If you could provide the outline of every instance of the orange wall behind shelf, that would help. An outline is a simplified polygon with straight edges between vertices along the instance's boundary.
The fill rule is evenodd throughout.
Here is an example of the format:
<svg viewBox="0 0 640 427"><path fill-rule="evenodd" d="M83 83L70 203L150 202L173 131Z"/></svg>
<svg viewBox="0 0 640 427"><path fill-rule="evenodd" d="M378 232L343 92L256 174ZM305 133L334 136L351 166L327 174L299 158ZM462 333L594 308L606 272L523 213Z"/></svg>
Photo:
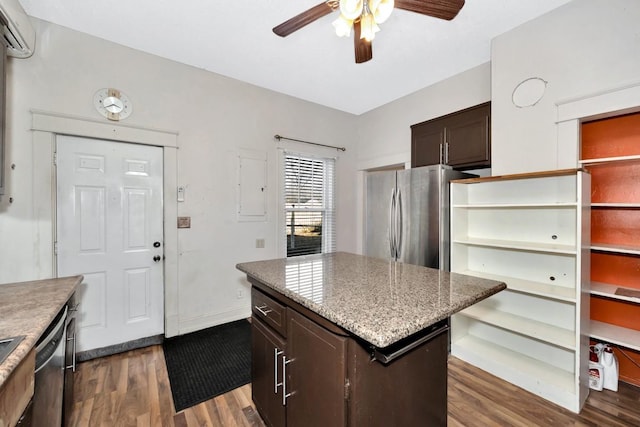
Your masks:
<svg viewBox="0 0 640 427"><path fill-rule="evenodd" d="M640 155L640 113L619 116L612 118L599 120L582 124L581 159L603 158L634 155Z"/></svg>
<svg viewBox="0 0 640 427"><path fill-rule="evenodd" d="M592 252L591 257L591 280L595 282L599 282L616 284L628 288L634 288L640 290L640 282L639 278L640 272L640 257L626 256L617 254L601 252Z"/></svg>
<svg viewBox="0 0 640 427"><path fill-rule="evenodd" d="M640 113L626 115L582 124L581 159L591 159L640 155ZM631 162L613 163L589 167L592 176L591 203L640 203L640 160ZM640 208L601 207L593 206L591 213L591 239L594 244L608 244L640 247ZM640 289L640 256L597 252L591 252L591 281L609 283L629 288ZM590 306L592 319L640 331L640 304L592 296ZM621 380L640 386L640 352L621 347L613 349L619 361Z"/></svg>

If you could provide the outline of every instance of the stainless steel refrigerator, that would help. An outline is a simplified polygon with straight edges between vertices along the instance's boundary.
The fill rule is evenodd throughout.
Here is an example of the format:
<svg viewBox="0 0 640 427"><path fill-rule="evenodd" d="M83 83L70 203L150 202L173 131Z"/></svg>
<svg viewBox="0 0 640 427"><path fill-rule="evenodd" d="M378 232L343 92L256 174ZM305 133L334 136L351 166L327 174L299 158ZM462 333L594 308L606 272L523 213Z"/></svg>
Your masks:
<svg viewBox="0 0 640 427"><path fill-rule="evenodd" d="M366 177L365 248L365 254L374 257L391 259L406 263L419 265L450 271L450 253L449 182L454 179L473 177L474 175L456 171L445 165L434 165L404 170L369 172Z"/></svg>

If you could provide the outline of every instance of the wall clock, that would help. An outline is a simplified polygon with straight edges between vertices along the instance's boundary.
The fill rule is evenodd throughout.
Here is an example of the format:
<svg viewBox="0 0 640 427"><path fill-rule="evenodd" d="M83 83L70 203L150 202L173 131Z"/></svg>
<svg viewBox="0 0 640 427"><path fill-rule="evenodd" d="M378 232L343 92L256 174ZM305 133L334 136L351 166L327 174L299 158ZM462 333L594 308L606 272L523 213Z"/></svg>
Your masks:
<svg viewBox="0 0 640 427"><path fill-rule="evenodd" d="M132 113L132 105L130 100L124 93L116 89L110 88L104 88L97 91L94 96L94 106L99 113L108 119L114 121L118 121L126 118Z"/></svg>

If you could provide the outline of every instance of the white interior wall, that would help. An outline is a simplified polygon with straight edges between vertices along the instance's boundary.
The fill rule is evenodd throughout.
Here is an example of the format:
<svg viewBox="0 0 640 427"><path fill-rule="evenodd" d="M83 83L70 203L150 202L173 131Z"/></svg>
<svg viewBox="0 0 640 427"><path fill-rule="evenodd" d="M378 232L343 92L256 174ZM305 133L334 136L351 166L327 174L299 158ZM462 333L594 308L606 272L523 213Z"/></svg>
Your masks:
<svg viewBox="0 0 640 427"><path fill-rule="evenodd" d="M495 38L492 44L492 171L495 175L576 167L576 148L559 145L557 137L557 104L570 98L583 97L640 82L640 0L575 0L551 12ZM543 98L534 107L518 108L512 102L512 92L518 83L530 77L539 77L548 82Z"/></svg>
<svg viewBox="0 0 640 427"><path fill-rule="evenodd" d="M361 220L357 229L357 252L363 254L364 194L364 171L394 165L411 166L411 125L435 118L489 101L491 84L490 63L485 63L380 107L357 117L358 140L357 175L357 201L358 216Z"/></svg>
<svg viewBox="0 0 640 427"><path fill-rule="evenodd" d="M33 165L42 165L44 152L36 143L31 130L32 110L40 110L107 122L92 107L93 94L102 87L115 87L126 93L133 103L133 114L121 124L154 129L166 129L178 132L177 182L186 187L185 201L177 204L178 216L191 216L191 229L178 229L178 285L176 301L167 301L167 316L175 318L178 324L172 333L183 333L247 316L250 312L248 286L235 264L239 262L277 257L277 146L339 157L337 164L337 246L339 250L354 251L356 238L355 193L355 143L354 116L273 92L218 75L137 51L33 18L37 34L36 53L29 59L10 59L8 66L6 162L17 166L7 174L7 194L0 202L0 283L46 278L53 275L51 235L43 236L39 218L51 216L51 212L39 212L43 204L33 199L41 194L37 189L52 186L51 176L34 173ZM237 155L239 150L264 151L268 160L267 190L268 194L267 221L239 222L236 215ZM274 134L347 147L344 153L289 142L275 143ZM265 239L265 249L255 248L257 238ZM236 298L240 289L243 298Z"/></svg>

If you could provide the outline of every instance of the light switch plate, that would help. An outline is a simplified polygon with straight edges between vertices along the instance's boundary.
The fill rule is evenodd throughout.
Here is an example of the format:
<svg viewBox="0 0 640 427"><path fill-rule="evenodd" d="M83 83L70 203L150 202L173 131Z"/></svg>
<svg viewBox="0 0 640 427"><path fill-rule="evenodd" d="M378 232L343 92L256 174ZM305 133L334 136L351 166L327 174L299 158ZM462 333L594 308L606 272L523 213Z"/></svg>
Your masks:
<svg viewBox="0 0 640 427"><path fill-rule="evenodd" d="M190 222L191 218L189 217L178 217L177 222L177 227L180 228L190 228Z"/></svg>
<svg viewBox="0 0 640 427"><path fill-rule="evenodd" d="M177 201L180 202L184 202L185 198L185 188L184 186L181 186L177 187Z"/></svg>
<svg viewBox="0 0 640 427"><path fill-rule="evenodd" d="M256 239L256 248L264 248L265 246L265 239Z"/></svg>

